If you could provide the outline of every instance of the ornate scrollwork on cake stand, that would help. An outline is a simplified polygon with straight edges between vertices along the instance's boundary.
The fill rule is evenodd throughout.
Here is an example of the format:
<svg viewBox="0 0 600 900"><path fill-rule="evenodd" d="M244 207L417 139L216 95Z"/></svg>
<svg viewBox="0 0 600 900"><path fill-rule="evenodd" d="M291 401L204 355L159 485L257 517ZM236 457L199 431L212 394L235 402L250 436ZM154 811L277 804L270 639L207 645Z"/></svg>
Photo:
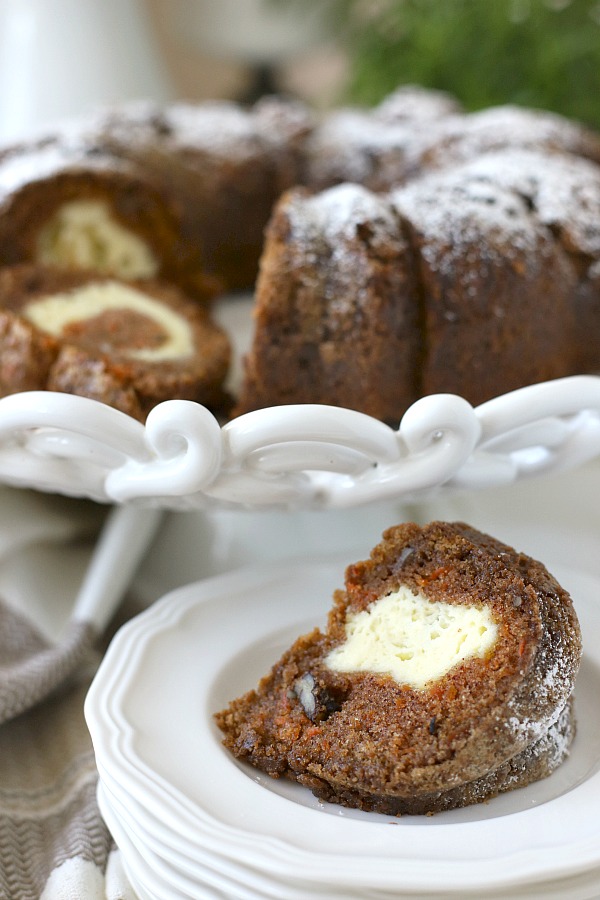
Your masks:
<svg viewBox="0 0 600 900"><path fill-rule="evenodd" d="M510 483L524 477L576 467L600 454L600 376L577 376L522 388L474 408L460 396L441 394L424 397L408 409L397 430L361 413L324 405L280 406L248 413L221 426L207 409L190 401L168 400L153 409L144 425L105 405L86 398L51 392L20 393L0 399L0 482L111 503L137 501L169 508L201 508L213 505L253 508L292 507L344 508L382 499L412 499L443 488L473 489Z"/></svg>

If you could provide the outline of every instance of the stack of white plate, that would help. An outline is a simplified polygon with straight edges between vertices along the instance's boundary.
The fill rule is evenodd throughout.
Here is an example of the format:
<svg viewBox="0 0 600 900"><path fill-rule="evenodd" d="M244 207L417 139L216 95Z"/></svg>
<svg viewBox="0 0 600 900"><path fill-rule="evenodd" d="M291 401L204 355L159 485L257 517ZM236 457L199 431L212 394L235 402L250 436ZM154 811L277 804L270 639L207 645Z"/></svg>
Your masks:
<svg viewBox="0 0 600 900"><path fill-rule="evenodd" d="M86 716L98 759L100 808L120 849L129 879L142 900L189 898L272 898L280 900L422 897L499 897L590 898L600 896L600 733L597 726L600 689L600 646L593 638L600 628L599 587L594 579L571 572L554 572L577 596L586 652L576 690L579 729L570 758L548 779L483 804L430 817L388 818L320 803L306 790L290 783L273 780L237 763L222 746L212 714L254 685L295 637L324 620L333 588L340 586L346 560L308 561L249 568L174 591L121 629L112 643L87 697Z"/></svg>

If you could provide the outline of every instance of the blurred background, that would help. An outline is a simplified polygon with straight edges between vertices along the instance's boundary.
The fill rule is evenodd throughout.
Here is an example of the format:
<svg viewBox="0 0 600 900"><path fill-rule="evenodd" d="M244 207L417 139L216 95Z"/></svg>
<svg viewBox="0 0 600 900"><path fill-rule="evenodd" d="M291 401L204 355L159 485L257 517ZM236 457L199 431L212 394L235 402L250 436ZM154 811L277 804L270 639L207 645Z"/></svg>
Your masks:
<svg viewBox="0 0 600 900"><path fill-rule="evenodd" d="M415 83L454 92L469 110L500 103L516 103L556 110L600 127L600 2L596 0L170 0L147 0L179 91L192 96L243 95L261 68L269 70L278 88L302 95L320 107L341 102L374 104L400 83Z"/></svg>
<svg viewBox="0 0 600 900"><path fill-rule="evenodd" d="M0 139L10 139L35 126L89 110L90 106L148 96L157 100L223 98L247 101L273 89L298 96L323 109L339 103L374 104L400 83L415 83L454 92L469 110L501 103L516 103L553 110L600 127L600 0L100 0L0 0Z"/></svg>

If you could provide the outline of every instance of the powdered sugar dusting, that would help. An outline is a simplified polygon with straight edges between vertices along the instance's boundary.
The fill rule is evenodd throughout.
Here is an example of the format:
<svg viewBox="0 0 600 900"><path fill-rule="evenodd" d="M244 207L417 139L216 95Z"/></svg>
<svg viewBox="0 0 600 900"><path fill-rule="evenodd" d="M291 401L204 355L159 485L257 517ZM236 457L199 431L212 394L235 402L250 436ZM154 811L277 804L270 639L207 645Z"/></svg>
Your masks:
<svg viewBox="0 0 600 900"><path fill-rule="evenodd" d="M224 162L262 152L264 154L269 147L282 146L300 139L311 129L312 117L302 104L268 99L247 110L234 102L220 101L206 101L201 104L174 104L165 111L165 121L172 131L171 140L176 148L203 152L222 157Z"/></svg>
<svg viewBox="0 0 600 900"><path fill-rule="evenodd" d="M600 138L596 134L577 123L557 114L510 105L489 108L463 116L448 117L440 120L430 132L422 137L420 155L428 165L445 167L490 151L511 147L526 148L581 155L600 162Z"/></svg>
<svg viewBox="0 0 600 900"><path fill-rule="evenodd" d="M232 102L206 102L200 105L176 104L169 108L165 118L172 130L172 142L181 149L199 150L216 155L235 156L246 155L251 148L255 147L257 139L255 124L252 115L242 108Z"/></svg>
<svg viewBox="0 0 600 900"><path fill-rule="evenodd" d="M545 155L533 150L510 149L500 152L488 153L453 170L458 178L462 176L482 179L491 184L496 184L521 196L532 210L538 222L559 236L567 251L587 254L595 258L600 257L600 168L590 161L566 155Z"/></svg>
<svg viewBox="0 0 600 900"><path fill-rule="evenodd" d="M532 257L539 242L526 202L516 193L486 179L464 167L460 172L453 170L423 178L392 195L392 200L401 215L407 219L423 240L422 254L432 268L451 272L459 261L463 267L466 260L476 268L472 272L476 277L478 263L485 259L499 263L511 256Z"/></svg>
<svg viewBox="0 0 600 900"><path fill-rule="evenodd" d="M343 181L355 181L374 187L385 186L387 182L400 183L410 170L411 148L415 140L415 124L411 121L393 121L379 120L372 114L363 110L345 109L330 114L315 130L307 146L307 159L308 181L318 187Z"/></svg>
<svg viewBox="0 0 600 900"><path fill-rule="evenodd" d="M373 115L382 120L394 121L409 120L415 122L430 122L444 117L462 112L462 107L456 98L445 92L431 89L427 89L417 85L402 85L386 97L373 111Z"/></svg>
<svg viewBox="0 0 600 900"><path fill-rule="evenodd" d="M51 179L64 172L72 173L89 171L93 172L124 173L131 177L131 170L127 161L116 159L111 156L98 153L86 154L85 147L79 146L63 145L56 142L49 142L31 152L17 153L8 156L0 167L0 203L10 201L12 193L27 185Z"/></svg>
<svg viewBox="0 0 600 900"><path fill-rule="evenodd" d="M341 181L357 181L377 190L391 189L427 170L446 169L481 155L503 149L516 148L583 157L600 163L600 137L589 129L558 114L507 105L467 114L461 113L451 99L435 92L400 89L373 110L350 108L335 110L317 125L308 144L307 170L309 183L320 188Z"/></svg>
<svg viewBox="0 0 600 900"><path fill-rule="evenodd" d="M355 184L342 184L312 197L300 198L289 205L289 216L295 239L305 242L325 239L331 246L341 239L350 240L355 239L357 226L364 223L394 235L398 232L397 220L387 199Z"/></svg>
<svg viewBox="0 0 600 900"><path fill-rule="evenodd" d="M573 631L574 625L564 613L560 605L565 601L557 595L538 594L542 608L546 607L548 612L541 614L546 623L538 650L534 659L532 671L527 676L529 683L527 689L516 693L507 704L512 712L505 725L520 741L527 744L540 738L564 715L565 706L572 694L579 665L580 647Z"/></svg>

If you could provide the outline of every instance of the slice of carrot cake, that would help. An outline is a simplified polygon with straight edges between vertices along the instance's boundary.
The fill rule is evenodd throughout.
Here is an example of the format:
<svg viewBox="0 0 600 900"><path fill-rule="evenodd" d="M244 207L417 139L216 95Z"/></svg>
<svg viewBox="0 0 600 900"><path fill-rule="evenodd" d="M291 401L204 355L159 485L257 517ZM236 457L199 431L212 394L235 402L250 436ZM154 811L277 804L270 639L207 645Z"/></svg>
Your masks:
<svg viewBox="0 0 600 900"><path fill-rule="evenodd" d="M336 592L325 632L317 629L297 640L256 687L215 716L231 753L276 778L285 776L308 787L322 800L390 815L429 813L479 802L547 776L566 758L574 733L572 693L581 655L580 630L571 599L542 564L463 523L433 522L424 527L409 523L388 529L368 560L347 567L345 589Z"/></svg>

